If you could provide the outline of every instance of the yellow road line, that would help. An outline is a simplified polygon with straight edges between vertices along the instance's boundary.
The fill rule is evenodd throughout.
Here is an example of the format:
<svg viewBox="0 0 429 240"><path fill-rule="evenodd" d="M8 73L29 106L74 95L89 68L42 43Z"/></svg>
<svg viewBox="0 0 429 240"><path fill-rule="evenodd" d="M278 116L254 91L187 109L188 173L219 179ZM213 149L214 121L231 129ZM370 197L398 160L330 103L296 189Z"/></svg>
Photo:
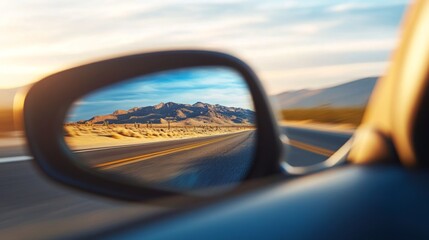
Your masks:
<svg viewBox="0 0 429 240"><path fill-rule="evenodd" d="M114 168L146 160L153 158L167 155L179 152L193 149L204 146L210 144L226 140L227 139L234 137L235 135L234 136L230 136L219 139L211 140L198 143L191 144L162 151L146 154L134 157L116 160L111 161L95 165L94 168L109 169Z"/></svg>
<svg viewBox="0 0 429 240"><path fill-rule="evenodd" d="M293 146L300 149L315 153L321 155L329 157L335 153L335 151L332 151L324 148L318 147L293 140L289 140L289 145Z"/></svg>

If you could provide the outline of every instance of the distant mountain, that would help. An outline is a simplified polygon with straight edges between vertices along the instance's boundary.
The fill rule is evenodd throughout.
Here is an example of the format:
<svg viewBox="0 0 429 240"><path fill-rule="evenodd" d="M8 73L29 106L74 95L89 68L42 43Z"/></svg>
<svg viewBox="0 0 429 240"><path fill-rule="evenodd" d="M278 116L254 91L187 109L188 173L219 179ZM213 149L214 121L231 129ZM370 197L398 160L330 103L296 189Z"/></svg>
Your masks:
<svg viewBox="0 0 429 240"><path fill-rule="evenodd" d="M183 104L171 102L165 103L162 102L154 106L138 107L127 110L117 110L110 114L92 117L91 119L77 122L80 123L91 123L98 124L106 122L113 124L142 123L167 123L168 120L172 120L187 125L196 125L209 124L220 125L243 124L255 124L255 115L254 111L246 109L232 107L228 107L217 104L213 105L206 103L198 102L192 105L190 104Z"/></svg>
<svg viewBox="0 0 429 240"><path fill-rule="evenodd" d="M317 89L305 89L294 91L288 91L272 96L273 100L283 109L301 108L328 107L361 107L366 105L375 85L378 77L368 77L332 87Z"/></svg>

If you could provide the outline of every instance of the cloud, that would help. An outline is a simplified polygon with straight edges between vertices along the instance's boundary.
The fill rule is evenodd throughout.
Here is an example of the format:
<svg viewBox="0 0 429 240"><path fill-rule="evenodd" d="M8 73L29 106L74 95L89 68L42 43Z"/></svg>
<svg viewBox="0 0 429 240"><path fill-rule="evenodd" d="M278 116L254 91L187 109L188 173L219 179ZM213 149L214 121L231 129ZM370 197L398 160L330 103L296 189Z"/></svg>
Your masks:
<svg viewBox="0 0 429 240"><path fill-rule="evenodd" d="M334 5L328 8L328 11L333 12L344 12L352 10L360 9L364 9L369 7L368 6L366 3L348 2L350 3L346 3Z"/></svg>
<svg viewBox="0 0 429 240"><path fill-rule="evenodd" d="M347 12L351 11L362 10L373 8L382 8L397 5L403 5L408 3L411 1L401 0L392 0L388 1L353 1L342 3L334 4L328 7L327 10L328 12L339 13Z"/></svg>
<svg viewBox="0 0 429 240"><path fill-rule="evenodd" d="M399 23L407 1L393 0L388 2L376 0L342 2L338 0L279 1L235 0L210 1L188 0L106 1L97 0L77 2L73 1L29 1L4 1L0 3L2 13L0 20L0 87L15 86L30 82L49 73L94 59L165 48L204 48L229 52L242 57L259 71L265 73L326 66L385 61L396 45ZM281 87L276 78L264 77L264 83L273 85L274 81L278 89L287 89L292 85L300 85L286 79ZM358 76L350 74L350 78ZM307 78L315 77L308 74Z"/></svg>

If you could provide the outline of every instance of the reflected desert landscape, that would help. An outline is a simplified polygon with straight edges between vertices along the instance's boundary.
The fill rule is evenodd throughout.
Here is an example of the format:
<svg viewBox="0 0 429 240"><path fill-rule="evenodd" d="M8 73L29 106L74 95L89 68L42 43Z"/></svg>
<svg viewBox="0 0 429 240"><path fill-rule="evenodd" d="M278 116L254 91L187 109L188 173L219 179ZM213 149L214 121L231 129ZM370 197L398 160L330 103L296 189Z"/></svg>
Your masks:
<svg viewBox="0 0 429 240"><path fill-rule="evenodd" d="M256 115L251 94L246 82L240 74L226 67L207 66L172 70L134 77L93 92L74 102L64 122L64 141L75 156L74 164L98 174L102 174L118 181L143 185L151 184L160 188L177 191L191 191L223 186L232 186L246 177L250 170L256 149Z"/></svg>
<svg viewBox="0 0 429 240"><path fill-rule="evenodd" d="M160 103L156 105L138 108L137 107L127 110L117 110L110 114L95 116L87 120L82 120L65 124L64 128L65 132L65 140L71 149L75 150L89 148L114 146L180 139L203 137L226 134L250 130L254 130L254 126L255 118L252 110L198 102L194 104L181 104L170 102L166 103Z"/></svg>

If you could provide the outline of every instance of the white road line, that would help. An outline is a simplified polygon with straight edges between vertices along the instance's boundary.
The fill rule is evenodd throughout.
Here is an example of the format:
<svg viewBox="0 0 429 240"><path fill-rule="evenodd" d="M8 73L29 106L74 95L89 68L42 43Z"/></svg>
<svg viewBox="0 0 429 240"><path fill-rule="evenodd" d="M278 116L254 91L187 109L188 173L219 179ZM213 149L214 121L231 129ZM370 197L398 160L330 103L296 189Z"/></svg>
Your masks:
<svg viewBox="0 0 429 240"><path fill-rule="evenodd" d="M30 156L15 156L11 157L6 157L0 158L0 163L9 163L11 162L26 161L34 159Z"/></svg>

